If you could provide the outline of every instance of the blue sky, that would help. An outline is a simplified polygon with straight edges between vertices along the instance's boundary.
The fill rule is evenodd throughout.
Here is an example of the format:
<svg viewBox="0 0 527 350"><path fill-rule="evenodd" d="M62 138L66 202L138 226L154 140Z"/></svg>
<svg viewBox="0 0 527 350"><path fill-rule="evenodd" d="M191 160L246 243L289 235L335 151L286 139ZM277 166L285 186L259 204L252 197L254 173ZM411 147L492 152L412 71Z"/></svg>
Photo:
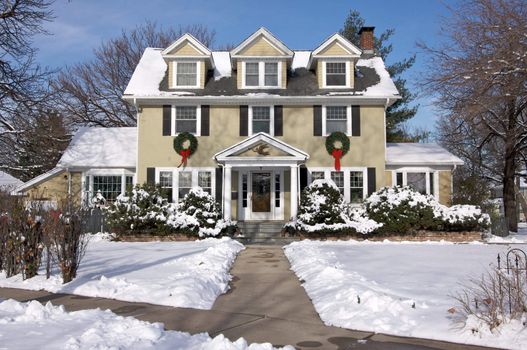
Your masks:
<svg viewBox="0 0 527 350"><path fill-rule="evenodd" d="M216 31L216 45L237 44L261 26L265 26L292 49L313 49L327 37L341 28L350 9L359 10L368 25L376 26L376 33L392 27L396 30L392 40L394 49L388 63L417 53L417 63L406 76L411 87L418 80L424 69L425 59L415 46L418 39L433 44L437 41L441 16L447 15L444 3L455 1L425 0L371 0L351 1L331 0L323 1L269 0L261 1L239 0L192 0L108 1L56 0L53 8L56 18L45 26L52 35L36 38L36 44L40 49L38 57L39 63L52 67L59 67L90 59L92 55L92 50L105 40L119 35L122 30L130 29L148 20L164 26L183 26L196 23L203 24ZM410 124L433 130L436 114L428 98L419 98L420 110Z"/></svg>

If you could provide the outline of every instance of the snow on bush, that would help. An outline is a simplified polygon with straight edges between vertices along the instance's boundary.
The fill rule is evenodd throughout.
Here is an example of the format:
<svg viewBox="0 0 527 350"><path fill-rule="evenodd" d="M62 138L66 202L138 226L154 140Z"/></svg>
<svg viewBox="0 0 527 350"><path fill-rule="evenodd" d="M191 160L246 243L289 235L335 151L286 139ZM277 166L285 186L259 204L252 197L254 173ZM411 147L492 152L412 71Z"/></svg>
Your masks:
<svg viewBox="0 0 527 350"><path fill-rule="evenodd" d="M211 236L215 237L222 234L231 233L236 230L236 222L222 220L220 209L212 196L199 188L192 188L179 204L170 203L163 197L162 188L150 185L144 185L135 187L125 195L118 196L116 201L106 209L107 221L111 228L119 234L153 232L158 234L182 233L204 237Z"/></svg>
<svg viewBox="0 0 527 350"><path fill-rule="evenodd" d="M338 189L332 181L324 180L317 180L303 190L297 219L284 225L287 231L299 231L309 235L335 235L384 233L388 234L410 234L420 230L457 231L480 231L486 229L490 224L490 219L488 215L483 213L479 207L468 205L459 205L448 207L438 203L433 196L421 194L409 187L385 187L374 193L360 206L346 204Z"/></svg>
<svg viewBox="0 0 527 350"><path fill-rule="evenodd" d="M66 312L63 306L55 306L48 302L45 306L36 301L22 303L12 300L7 300L0 303L0 337L2 341L2 346L8 348L51 349L194 349L211 350L215 349L234 350L270 350L274 349L270 343L260 344L255 343L249 345L242 337L233 343L221 334L212 339L205 333L193 335L187 333L175 331L165 331L163 323L151 323L138 320L132 317L121 317L108 310L104 311L97 309ZM292 350L292 346L285 346L283 350Z"/></svg>

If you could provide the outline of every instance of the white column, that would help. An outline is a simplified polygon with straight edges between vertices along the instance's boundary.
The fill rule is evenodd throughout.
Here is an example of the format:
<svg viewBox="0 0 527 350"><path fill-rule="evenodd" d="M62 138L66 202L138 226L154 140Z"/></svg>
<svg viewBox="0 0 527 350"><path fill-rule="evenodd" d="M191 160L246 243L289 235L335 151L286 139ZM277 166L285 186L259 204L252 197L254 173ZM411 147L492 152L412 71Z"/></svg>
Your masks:
<svg viewBox="0 0 527 350"><path fill-rule="evenodd" d="M291 195L291 216L296 219L298 208L298 165L295 165L290 167L291 177L290 185Z"/></svg>
<svg viewBox="0 0 527 350"><path fill-rule="evenodd" d="M224 191L223 195L224 205L224 219L231 219L231 186L232 188L231 182L232 178L231 171L231 165L225 165L224 168Z"/></svg>

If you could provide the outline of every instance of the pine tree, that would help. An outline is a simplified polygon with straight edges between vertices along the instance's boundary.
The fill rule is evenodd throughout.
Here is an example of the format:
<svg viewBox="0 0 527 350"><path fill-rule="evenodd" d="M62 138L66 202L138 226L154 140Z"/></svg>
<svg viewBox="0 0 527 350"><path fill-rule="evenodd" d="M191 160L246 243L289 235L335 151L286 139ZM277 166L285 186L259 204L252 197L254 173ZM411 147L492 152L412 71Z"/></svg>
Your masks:
<svg viewBox="0 0 527 350"><path fill-rule="evenodd" d="M387 142L418 142L424 134L420 133L410 134L405 127L404 123L414 117L419 106L410 107L410 103L415 99L415 95L406 87L406 81L401 75L414 65L415 61L415 55L410 57L387 66L387 69L393 79L396 86L401 96L402 97L386 110L386 116ZM365 22L360 13L355 10L351 10L346 19L343 27L339 33L345 37L353 43L359 46L360 39L359 30L364 26ZM387 29L379 35L374 38L375 52L386 62L389 55L393 50L393 45L388 42L394 33L395 29Z"/></svg>

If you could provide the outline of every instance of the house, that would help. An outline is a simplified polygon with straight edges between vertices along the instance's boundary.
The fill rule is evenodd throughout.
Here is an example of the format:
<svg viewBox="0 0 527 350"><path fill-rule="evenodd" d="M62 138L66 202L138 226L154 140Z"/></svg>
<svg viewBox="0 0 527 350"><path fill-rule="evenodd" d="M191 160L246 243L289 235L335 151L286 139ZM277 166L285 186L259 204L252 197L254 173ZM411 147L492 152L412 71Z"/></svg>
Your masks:
<svg viewBox="0 0 527 350"><path fill-rule="evenodd" d="M265 28L260 28L230 51L212 51L188 33L166 48L146 48L122 97L137 108L137 128L80 129L55 169L27 183L16 190L33 198L42 192L46 198L56 199L65 194L73 195L78 201L89 204L98 190L109 202L125 191L126 185L134 183L157 183L164 187L170 200L177 202L193 187L199 186L214 196L222 205L224 217L239 220L286 220L297 215L300 191L314 179L332 179L348 202L359 202L381 187L395 185L411 185L421 192L433 195L442 203L450 204L452 192L452 169L463 164L461 160L436 144L386 144L385 112L400 96L381 58L375 55L373 47L373 27L363 27L359 48L339 34L333 34L311 51L294 51ZM326 140L330 135L332 142L326 149ZM341 152L348 142L349 152Z"/></svg>

